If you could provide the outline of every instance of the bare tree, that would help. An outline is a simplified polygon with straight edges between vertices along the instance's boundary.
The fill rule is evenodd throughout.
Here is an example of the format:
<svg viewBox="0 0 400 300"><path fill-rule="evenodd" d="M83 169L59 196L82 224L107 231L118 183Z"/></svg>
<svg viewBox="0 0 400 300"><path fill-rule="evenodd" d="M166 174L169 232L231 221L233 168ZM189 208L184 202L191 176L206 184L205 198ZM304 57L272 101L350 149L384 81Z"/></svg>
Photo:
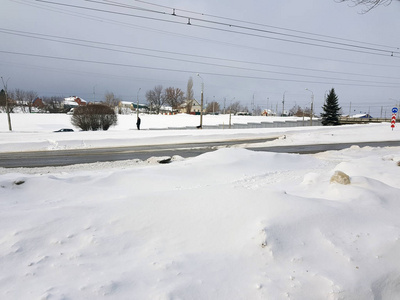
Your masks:
<svg viewBox="0 0 400 300"><path fill-rule="evenodd" d="M240 101L237 101L229 105L228 110L229 111L234 114L236 114L238 112L243 110L243 107L241 106Z"/></svg>
<svg viewBox="0 0 400 300"><path fill-rule="evenodd" d="M302 108L300 106L296 105L292 107L289 111L289 115L294 116L302 117L304 112Z"/></svg>
<svg viewBox="0 0 400 300"><path fill-rule="evenodd" d="M6 111L6 94L4 89L3 88L0 92L0 110L2 111Z"/></svg>
<svg viewBox="0 0 400 300"><path fill-rule="evenodd" d="M8 113L14 113L14 110L17 105L17 102L15 100L15 91L10 91L6 90L7 99L7 103L5 101L4 104L4 111L7 112L6 109L7 104L8 104Z"/></svg>
<svg viewBox="0 0 400 300"><path fill-rule="evenodd" d="M155 110L157 114L159 114L161 107L165 102L165 95L163 95L162 90L163 92L163 87L160 85L156 86L155 86L153 90L148 90L146 93L146 99L150 106L150 111Z"/></svg>
<svg viewBox="0 0 400 300"><path fill-rule="evenodd" d="M220 111L220 104L218 102L214 101L213 101L209 103L208 104L206 108L206 113L215 113Z"/></svg>
<svg viewBox="0 0 400 300"><path fill-rule="evenodd" d="M64 113L66 112L63 106L64 99L63 97L55 96L52 96L48 97L43 97L42 100L44 104L45 102L46 108L50 113Z"/></svg>
<svg viewBox="0 0 400 300"><path fill-rule="evenodd" d="M304 108L304 109L297 105L294 105L289 111L289 115L300 117L310 117L311 115L311 108L308 107Z"/></svg>
<svg viewBox="0 0 400 300"><path fill-rule="evenodd" d="M262 110L260 106L257 105L254 109L254 115L256 116L260 116L262 114Z"/></svg>
<svg viewBox="0 0 400 300"><path fill-rule="evenodd" d="M38 94L34 91L27 91L26 94L26 99L28 102L28 107L30 114L32 111L32 106L33 102L37 97L38 99Z"/></svg>
<svg viewBox="0 0 400 300"><path fill-rule="evenodd" d="M189 114L190 114L193 104L194 97L193 86L193 81L192 77L190 77L187 84L186 95L186 113Z"/></svg>
<svg viewBox="0 0 400 300"><path fill-rule="evenodd" d="M19 89L15 89L14 94L15 94L15 98L14 100L16 101L16 105L19 106L22 112L27 112L28 105L26 97L26 92L23 90Z"/></svg>
<svg viewBox="0 0 400 300"><path fill-rule="evenodd" d="M121 100L121 99L115 96L114 93L110 92L106 92L104 98L104 103L110 107L114 107L118 106L118 105Z"/></svg>
<svg viewBox="0 0 400 300"><path fill-rule="evenodd" d="M169 105L174 109L176 110L184 101L184 93L181 89L177 88L169 87L167 89L166 88L164 93L165 97L165 103Z"/></svg>
<svg viewBox="0 0 400 300"><path fill-rule="evenodd" d="M355 6L358 5L364 5L366 6L366 10L363 12L367 12L376 7L380 5L384 5L386 6L390 4L391 4L392 0L335 0L338 2L347 2L351 1Z"/></svg>

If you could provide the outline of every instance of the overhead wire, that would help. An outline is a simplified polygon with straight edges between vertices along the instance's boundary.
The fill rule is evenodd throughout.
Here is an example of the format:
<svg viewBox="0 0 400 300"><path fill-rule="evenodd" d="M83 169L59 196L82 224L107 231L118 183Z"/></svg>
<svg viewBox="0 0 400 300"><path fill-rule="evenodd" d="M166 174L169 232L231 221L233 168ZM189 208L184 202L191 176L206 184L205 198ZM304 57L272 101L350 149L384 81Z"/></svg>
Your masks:
<svg viewBox="0 0 400 300"><path fill-rule="evenodd" d="M274 79L268 78L264 78L253 76L244 76L247 78L263 79L276 80ZM349 63L355 63L357 62L350 61L346 61ZM288 80L276 79L277 80L283 81L287 81ZM297 81L300 82L311 82L309 81ZM232 76L230 75L224 74L226 75L221 75L224 76ZM385 65L388 67L392 67L394 66ZM42 2L50 2L48 1L39 1ZM362 74L358 74L359 76L363 76ZM213 75L215 74L211 73L209 74ZM372 65L377 65L375 64L369 64ZM341 60L344 62L347 62L343 60ZM145 2L143 1L138 1L141 2ZM239 76L234 76L237 77L241 77ZM239 32L235 32L233 33L237 33ZM372 53L368 53L366 54L370 54ZM337 61L339 60L335 60L333 61ZM135 67L139 67L141 66L137 66ZM376 76L374 77L378 77L380 76ZM288 81L292 81L294 80L290 80ZM358 86L362 86L364 85L360 85ZM365 66L365 63L361 63L364 64ZM172 69L168 70L171 71L171 70ZM94 1L89 1L92 2ZM260 50L262 49L257 49ZM251 62L246 62L249 63ZM320 71L322 72L321 69ZM219 75L221 74L216 74ZM343 84L346 85L348 84ZM366 85L369 86L371 85ZM119 12L118 14L120 14ZM180 22L179 24L181 24ZM212 29L214 29L213 27ZM381 64L380 66L382 66ZM172 71L174 71L173 69ZM352 75L354 75L353 73Z"/></svg>
<svg viewBox="0 0 400 300"><path fill-rule="evenodd" d="M270 50L263 48L263 49L252 46L235 44L221 41L191 36L183 34L179 34L170 32L163 30L157 29L151 29L147 27L142 26L134 25L124 22L95 17L90 15L79 13L81 14L76 14L71 12L67 12L64 10L53 10L45 6L40 6L39 8L66 14L72 15L78 17L88 17L94 20L104 22L108 22L113 24L117 24L125 26L134 27L166 34L184 37L185 38L200 40L208 42L217 43L222 45L226 45L230 46L243 48L266 52L275 53L282 55L286 55L299 57L303 58L314 59L329 61L345 63L352 64L356 64L366 66L366 65L383 67L394 68L399 68L399 66L393 64L387 65L368 62L357 62L353 60L336 59L330 58L325 58L307 55L303 55L296 53L291 53L283 51L276 51ZM27 0L10 0L21 4L33 6L34 5L26 3ZM146 2L144 1L138 1L141 2Z"/></svg>
<svg viewBox="0 0 400 300"><path fill-rule="evenodd" d="M294 38L310 40L316 42L338 45L337 47L323 44L318 44L310 42L306 42L297 40L291 40L287 38L281 38L270 36L266 36L259 34L255 34L225 29L202 25L195 24L195 26L200 27L205 29L216 30L233 33L269 39L300 44L304 45L328 48L338 50L349 51L374 55L391 56L395 53L400 55L400 52L369 47L322 40L298 36L254 28L225 23L187 16L179 16L175 14L172 16L183 18L189 20L195 20L202 22L210 23L214 25L221 25L234 28L260 32ZM34 1L45 3L76 8L81 9L126 16L146 19L154 21L158 21L179 24L181 25L185 23L175 21L140 15L114 11L91 7L88 7L77 5L61 3L47 0L36 0ZM163 15L168 15L167 13L153 10L148 10L141 8L140 10ZM110 3L93 0L86 0L84 1L95 3L112 5ZM191 21L188 25L194 25ZM362 51L364 50L369 50L374 52ZM342 48L338 46L347 47L351 48ZM364 49L362 50L355 50L357 49ZM132 9L136 9L134 6Z"/></svg>
<svg viewBox="0 0 400 300"><path fill-rule="evenodd" d="M23 56L26 56L39 58L52 59L85 63L97 64L130 68L146 69L151 70L163 71L167 71L190 74L197 73L196 70L164 68L159 67L155 67L135 65L119 63L99 61L82 59L65 57L38 54L17 52L13 51L8 51L0 50L0 53ZM383 87L400 88L397 84L393 86L392 85L360 84L338 83L330 82L314 81L300 80L281 78L264 77L233 74L229 74L210 72L202 72L202 74L208 75L238 78L254 79L274 81L278 81L295 82L302 83L325 84L332 84L348 86L359 86L378 87L382 88Z"/></svg>
<svg viewBox="0 0 400 300"><path fill-rule="evenodd" d="M341 42L336 42L313 38L306 37L292 34L287 34L269 30L264 30L252 27L246 26L236 25L232 23L219 22L207 20L199 18L194 18L190 16L186 16L177 14L176 12L179 11L189 12L198 15L205 16L247 24L259 26L272 28L282 30L310 35L328 38L350 42L362 43L363 44L394 49L399 50L399 47L388 46L370 43L363 42L335 37L315 34L303 31L293 30L285 28L273 26L270 26L258 23L243 21L231 18L227 18L214 15L211 15L175 8L150 3L145 1L135 0L135 1L139 2L153 5L158 7L167 8L173 11L172 15L178 17L205 22L232 27L249 30L262 32L290 37L292 37L327 43L335 44L345 46L365 49L390 53L400 53L392 50L387 50L363 46L359 46ZM84 0L90 2L103 4L104 2L110 5L115 5L115 6L133 9L137 9L150 12L165 14L169 13L152 10L145 9L141 7L134 6L123 4L118 3L120 2L105 0L101 1L91 0Z"/></svg>
<svg viewBox="0 0 400 300"><path fill-rule="evenodd" d="M88 40L84 40L59 36L41 34L22 31L19 31L0 28L0 33L3 33L49 41L97 49L117 52L131 54L176 61L194 63L204 65L215 66L236 69L249 71L253 71L286 75L314 78L318 78L338 80L344 80L358 82L369 82L364 80L346 79L330 77L323 77L315 75L315 76L303 74L297 74L272 71L232 66L234 65L225 65L200 61L187 60L179 58L168 57L143 53L113 49L105 47L102 45L117 47L141 50L165 53L169 54L187 56L206 59L256 65L262 65L266 66L301 70L305 71L322 72L332 73L331 71L321 70L306 68L296 68L285 66L269 64L244 61L219 58L206 56L190 55L186 55L182 53L171 52L135 47L128 46L109 43L99 42ZM373 75L337 72L334 73L355 76L371 77L391 79L400 79L400 78ZM97 46L82 44L85 43L96 44L101 46Z"/></svg>
<svg viewBox="0 0 400 300"><path fill-rule="evenodd" d="M238 22L258 26L293 32L310 35L340 40L350 42L360 43L368 45L383 47L399 50L399 47L379 44L362 41L358 41L353 39L349 39L333 36L318 34L305 31L295 30L293 29L269 25L255 22L251 22L237 19L220 16L210 14L195 12L197 11L187 10L183 9L169 6L162 5L141 0L133 0L133 1L153 6L164 8L174 11L181 11L198 15L209 17L216 18L224 20ZM102 0L105 2L117 3L119 2L107 0Z"/></svg>

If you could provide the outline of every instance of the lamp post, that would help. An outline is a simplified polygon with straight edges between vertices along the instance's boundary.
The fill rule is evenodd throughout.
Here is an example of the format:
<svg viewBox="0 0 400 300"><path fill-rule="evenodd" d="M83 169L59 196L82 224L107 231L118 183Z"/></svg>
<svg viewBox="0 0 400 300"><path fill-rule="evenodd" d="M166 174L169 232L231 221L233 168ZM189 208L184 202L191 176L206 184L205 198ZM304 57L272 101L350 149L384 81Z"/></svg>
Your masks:
<svg viewBox="0 0 400 300"><path fill-rule="evenodd" d="M215 96L213 96L213 116L215 113L215 106L214 108L215 104Z"/></svg>
<svg viewBox="0 0 400 300"><path fill-rule="evenodd" d="M281 116L284 116L284 110L285 96L286 90L283 94L282 107L282 111Z"/></svg>
<svg viewBox="0 0 400 300"><path fill-rule="evenodd" d="M232 100L234 101L235 100L235 96L234 98L231 100L229 110L229 129L231 129L231 114L232 104Z"/></svg>
<svg viewBox="0 0 400 300"><path fill-rule="evenodd" d="M9 131L12 131L12 128L10 114L8 101L7 86L8 80L11 78L8 78L5 84L2 76L1 79L4 87L5 95L6 106L7 120L8 118Z"/></svg>
<svg viewBox="0 0 400 300"><path fill-rule="evenodd" d="M226 113L226 99L224 96L224 116Z"/></svg>
<svg viewBox="0 0 400 300"><path fill-rule="evenodd" d="M95 89L97 85L94 85L93 88L93 102L95 102Z"/></svg>
<svg viewBox="0 0 400 300"><path fill-rule="evenodd" d="M200 127L198 128L202 129L203 119L203 101L204 87L204 83L203 79L198 72L197 75L202 81L201 94L201 103L200 120Z"/></svg>
<svg viewBox="0 0 400 300"><path fill-rule="evenodd" d="M136 108L137 112L137 119L139 116L139 97L138 96L141 89L140 87L137 93L137 110Z"/></svg>
<svg viewBox="0 0 400 300"><path fill-rule="evenodd" d="M312 126L313 109L314 95L314 93L310 90L307 88L305 89L310 92L311 92L312 96L311 97L311 106L310 121L310 126Z"/></svg>

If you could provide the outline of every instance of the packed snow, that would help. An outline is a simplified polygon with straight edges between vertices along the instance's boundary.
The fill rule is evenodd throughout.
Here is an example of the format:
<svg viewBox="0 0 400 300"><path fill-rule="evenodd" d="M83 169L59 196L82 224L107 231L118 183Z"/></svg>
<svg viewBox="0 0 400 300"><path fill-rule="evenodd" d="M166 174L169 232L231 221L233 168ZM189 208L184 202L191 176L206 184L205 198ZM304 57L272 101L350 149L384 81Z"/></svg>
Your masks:
<svg viewBox="0 0 400 300"><path fill-rule="evenodd" d="M400 147L351 147L344 150L305 155L250 151L239 147L221 149L192 158L173 157L171 164L157 164L156 159L88 164L62 167L6 169L0 167L0 299L329 299L400 299ZM368 125L258 129L182 130L145 130L198 122L197 116L142 116L143 130L135 130L135 116L121 116L118 125L106 132L53 132L61 128L71 128L68 115L32 114L12 114L13 131L9 133L5 114L0 114L0 152L28 150L59 150L63 149L215 140L251 137L277 137L264 145L297 145L301 144L400 140L397 126L392 132L389 123ZM227 116L205 116L205 123L226 124ZM346 174L350 182L331 180L332 175Z"/></svg>

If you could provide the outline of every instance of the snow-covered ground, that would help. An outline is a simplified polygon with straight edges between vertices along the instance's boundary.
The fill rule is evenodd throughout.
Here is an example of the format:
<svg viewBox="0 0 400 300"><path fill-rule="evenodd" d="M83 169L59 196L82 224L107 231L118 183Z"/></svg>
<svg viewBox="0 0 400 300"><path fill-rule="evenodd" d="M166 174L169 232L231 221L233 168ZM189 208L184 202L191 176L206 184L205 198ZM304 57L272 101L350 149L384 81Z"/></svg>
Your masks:
<svg viewBox="0 0 400 300"><path fill-rule="evenodd" d="M367 141L400 140L399 131L391 131L390 124L360 125L343 126L334 128L317 126L313 127L289 127L257 129L228 129L229 123L229 115L204 115L203 125L215 125L222 124L226 125L227 129L203 130L162 130L169 127L184 128L188 126L194 127L200 123L200 117L186 114L174 115L141 115L142 124L140 132L136 128L136 115L118 115L118 126L112 127L107 131L89 132L83 132L71 125L71 116L64 114L11 114L13 132L9 132L6 114L0 112L0 152L17 151L54 150L101 147L141 145L211 141L216 141L228 139L263 138L276 138L278 139L267 144L272 146L285 145L296 145L322 143L354 142ZM279 117L270 117L232 116L231 124L270 122L287 120L291 121L301 119L294 117L285 118ZM63 128L70 128L76 130L73 132L52 132ZM161 130L149 130L156 128Z"/></svg>
<svg viewBox="0 0 400 300"><path fill-rule="evenodd" d="M251 151L239 148L222 149L189 159L175 157L171 164L161 165L148 161L132 161L34 169L0 169L0 299L328 299L400 299L400 147L364 148L354 146L341 151L330 151L313 155L282 154ZM134 130L135 116L123 116L118 126L106 132L89 132L55 133L51 131L71 127L67 115L12 115L13 132L8 132L5 114L0 114L0 152L164 143L251 137L278 137L269 145L278 145L390 140L399 140L400 133L397 127L392 131L389 124L331 127L222 130ZM143 128L170 126L199 122L192 116L142 116ZM336 170L350 175L350 185L329 182ZM227 116L206 116L204 124L219 123Z"/></svg>

